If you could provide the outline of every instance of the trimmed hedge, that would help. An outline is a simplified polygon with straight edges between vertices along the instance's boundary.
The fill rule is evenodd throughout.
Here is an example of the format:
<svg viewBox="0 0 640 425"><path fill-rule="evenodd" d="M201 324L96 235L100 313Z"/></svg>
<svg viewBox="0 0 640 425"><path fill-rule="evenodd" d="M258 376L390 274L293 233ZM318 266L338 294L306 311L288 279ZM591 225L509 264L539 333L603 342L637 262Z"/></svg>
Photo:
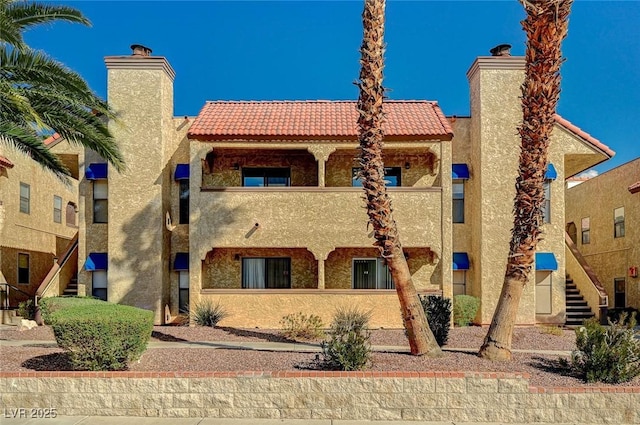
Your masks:
<svg viewBox="0 0 640 425"><path fill-rule="evenodd" d="M53 329L59 347L67 351L74 369L98 371L127 369L129 363L138 359L146 349L149 340L153 329L153 312L129 306L114 304L98 300L86 299L82 302L72 301L70 307L59 309L48 314L48 319Z"/></svg>
<svg viewBox="0 0 640 425"><path fill-rule="evenodd" d="M480 306L480 300L479 298L467 295L456 295L453 299L453 312L454 322L456 326L461 327L467 326L473 321Z"/></svg>
<svg viewBox="0 0 640 425"><path fill-rule="evenodd" d="M75 307L106 304L106 302L96 298L91 297L69 296L70 297L49 297L40 299L38 305L44 324L51 325L51 314L58 310L71 308Z"/></svg>

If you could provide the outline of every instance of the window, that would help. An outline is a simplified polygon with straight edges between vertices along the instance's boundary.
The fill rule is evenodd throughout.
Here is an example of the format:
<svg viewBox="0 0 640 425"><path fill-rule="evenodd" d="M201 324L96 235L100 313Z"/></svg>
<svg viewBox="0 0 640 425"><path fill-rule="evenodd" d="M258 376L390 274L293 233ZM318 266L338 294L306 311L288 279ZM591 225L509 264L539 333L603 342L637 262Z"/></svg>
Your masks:
<svg viewBox="0 0 640 425"><path fill-rule="evenodd" d="M614 210L614 238L625 237L625 228L624 223L625 219L624 214L624 207L621 207Z"/></svg>
<svg viewBox="0 0 640 425"><path fill-rule="evenodd" d="M24 183L20 183L20 212L30 214L30 186Z"/></svg>
<svg viewBox="0 0 640 425"><path fill-rule="evenodd" d="M379 258L367 258L363 259L354 259L352 268L353 272L352 289L395 289L389 269L384 260Z"/></svg>
<svg viewBox="0 0 640 425"><path fill-rule="evenodd" d="M28 254L18 253L18 279L17 283L26 285L30 284L30 258Z"/></svg>
<svg viewBox="0 0 640 425"><path fill-rule="evenodd" d="M591 218L587 217L581 219L581 240L582 244L590 244L590 219Z"/></svg>
<svg viewBox="0 0 640 425"><path fill-rule="evenodd" d="M69 202L66 207L66 213L65 211L66 221L66 225L71 226L75 226L76 224L77 205L72 202Z"/></svg>
<svg viewBox="0 0 640 425"><path fill-rule="evenodd" d="M551 180L546 179L543 184L544 194L544 202L542 207L543 223L551 223Z"/></svg>
<svg viewBox="0 0 640 425"><path fill-rule="evenodd" d="M291 258L280 258L271 257L267 258L242 258L242 288L249 289L260 289L291 288L291 278L290 274L291 266Z"/></svg>
<svg viewBox="0 0 640 425"><path fill-rule="evenodd" d="M53 219L55 223L60 223L62 222L61 218L62 214L62 198L54 195L53 200Z"/></svg>
<svg viewBox="0 0 640 425"><path fill-rule="evenodd" d="M614 300L614 308L626 308L626 283L625 278L614 278L614 289L615 293Z"/></svg>
<svg viewBox="0 0 640 425"><path fill-rule="evenodd" d="M460 295L466 295L466 270L453 270L453 296Z"/></svg>
<svg viewBox="0 0 640 425"><path fill-rule="evenodd" d="M386 167L384 168L386 187L401 187L401 167ZM357 176L361 169L361 168L355 166L352 170L352 187L362 187L362 181Z"/></svg>
<svg viewBox="0 0 640 425"><path fill-rule="evenodd" d="M464 223L464 181L460 180L454 180L452 185L453 201L452 213L453 217L453 223Z"/></svg>
<svg viewBox="0 0 640 425"><path fill-rule="evenodd" d="M189 224L189 179L183 179L179 181L180 188L179 197L179 224Z"/></svg>
<svg viewBox="0 0 640 425"><path fill-rule="evenodd" d="M107 283L108 285L107 276L107 270L96 270L92 272L92 296L102 300L107 301L108 297L107 292Z"/></svg>
<svg viewBox="0 0 640 425"><path fill-rule="evenodd" d="M286 187L291 185L290 176L290 168L242 168L242 174L243 180L242 185L245 187Z"/></svg>
<svg viewBox="0 0 640 425"><path fill-rule="evenodd" d="M179 293L178 297L179 311L181 313L189 313L189 273L187 269L179 271L178 281Z"/></svg>
<svg viewBox="0 0 640 425"><path fill-rule="evenodd" d="M93 223L108 223L108 182L105 180L95 180L93 184Z"/></svg>

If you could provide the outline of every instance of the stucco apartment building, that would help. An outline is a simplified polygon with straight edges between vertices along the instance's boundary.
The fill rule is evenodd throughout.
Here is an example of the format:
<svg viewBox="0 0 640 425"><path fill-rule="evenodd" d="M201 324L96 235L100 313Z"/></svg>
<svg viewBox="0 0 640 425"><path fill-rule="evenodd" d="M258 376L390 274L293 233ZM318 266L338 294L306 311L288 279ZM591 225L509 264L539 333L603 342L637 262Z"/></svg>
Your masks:
<svg viewBox="0 0 640 425"><path fill-rule="evenodd" d="M0 308L17 307L19 302L31 299L40 290L44 290L48 284L50 290L58 293L64 291L69 284L74 285L78 262L77 253L74 249L77 244L78 220L78 185L76 156L66 157L63 149L57 149L51 144L50 148L56 152L70 168L74 176L66 184L57 179L26 155L6 145L0 145ZM68 143L63 143L59 148L68 148ZM48 142L53 142L53 136Z"/></svg>
<svg viewBox="0 0 640 425"><path fill-rule="evenodd" d="M640 157L567 189L566 221L567 231L582 255L594 271L609 296L608 308L640 308Z"/></svg>
<svg viewBox="0 0 640 425"><path fill-rule="evenodd" d="M77 152L78 185L78 292L155 311L157 324L167 322L202 299L221 303L231 314L221 325L276 328L284 315L296 312L319 315L328 323L336 307L356 305L373 311L372 326L402 327L397 296L384 262L374 249L358 179L356 116L354 101L208 101L196 118L173 116L173 79L176 74L166 58L152 55L150 49L135 44L133 56L107 56L108 102L119 114L119 123L109 123L126 159L127 171L118 174L93 152ZM446 117L436 102L391 100L385 103L385 164L390 195L414 283L421 294L470 294L482 299L476 323L489 324L502 284L508 250L519 145L516 127L521 118L519 95L524 75L524 58L502 55L476 57L468 71L471 117ZM526 289L518 318L518 324L565 323L565 179L613 156L611 150L561 117L557 117L549 155L545 235L536 258L536 274Z"/></svg>

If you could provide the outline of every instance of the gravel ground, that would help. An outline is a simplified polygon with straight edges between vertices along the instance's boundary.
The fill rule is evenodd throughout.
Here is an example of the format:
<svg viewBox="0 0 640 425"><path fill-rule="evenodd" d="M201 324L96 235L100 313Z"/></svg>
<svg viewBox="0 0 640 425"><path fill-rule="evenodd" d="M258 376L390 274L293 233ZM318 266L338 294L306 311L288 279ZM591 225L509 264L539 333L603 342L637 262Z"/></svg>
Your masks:
<svg viewBox="0 0 640 425"><path fill-rule="evenodd" d="M147 349L140 360L130 365L130 370L139 371L227 371L258 370L271 371L317 369L316 353L279 352L194 348ZM587 385L581 379L567 374L558 369L557 356L523 353L514 353L511 362L493 362L482 359L471 353L448 351L440 358L415 357L407 354L374 352L369 370L378 371L475 371L498 372L522 372L531 374L531 385L546 387L571 387ZM252 329L184 327L154 327L153 341L289 341L274 330ZM34 345L26 347L3 347L0 359L0 371L52 370L71 370L66 354L58 349ZM554 335L544 332L540 327L515 328L513 340L513 349L558 350L571 350L575 348L575 333L570 330L563 330L561 335ZM479 327L452 328L447 346L451 349L460 348L479 349L487 330ZM45 326L26 331L0 330L0 340L54 340L51 328ZM373 330L371 340L374 345L408 345L403 330ZM640 386L640 377L631 382L622 385Z"/></svg>

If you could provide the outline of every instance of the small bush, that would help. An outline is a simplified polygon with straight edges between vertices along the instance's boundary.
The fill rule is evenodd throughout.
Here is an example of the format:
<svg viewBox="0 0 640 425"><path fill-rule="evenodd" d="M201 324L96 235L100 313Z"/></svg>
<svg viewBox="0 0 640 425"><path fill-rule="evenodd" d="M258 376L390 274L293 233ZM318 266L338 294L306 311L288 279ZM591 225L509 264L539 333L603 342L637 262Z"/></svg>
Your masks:
<svg viewBox="0 0 640 425"><path fill-rule="evenodd" d="M33 300L29 299L29 300L18 303L17 315L29 320L34 320L36 312L36 307Z"/></svg>
<svg viewBox="0 0 640 425"><path fill-rule="evenodd" d="M609 321L609 327L602 326L596 319L591 319L585 322L584 326L576 329L576 343L577 349L572 353L570 367L566 359L563 363L579 373L588 382L599 382L615 384L629 381L640 374L640 342L637 338L639 333L633 329L636 325L635 314L627 320L627 315L623 312L618 323Z"/></svg>
<svg viewBox="0 0 640 425"><path fill-rule="evenodd" d="M311 314L307 316L301 312L289 314L281 319L280 323L282 327L282 335L288 338L318 339L324 336L324 324L319 316Z"/></svg>
<svg viewBox="0 0 640 425"><path fill-rule="evenodd" d="M82 306L101 305L106 303L106 302L96 298L90 297L73 296L71 297L52 297L42 298L39 302L39 306L43 321L48 325L52 324L51 314L59 310Z"/></svg>
<svg viewBox="0 0 640 425"><path fill-rule="evenodd" d="M324 367L331 369L335 369L349 371L365 369L371 360L371 353L370 332L367 330L372 311L364 312L355 308L339 309L334 316L329 332L329 339L321 343L324 360Z"/></svg>
<svg viewBox="0 0 640 425"><path fill-rule="evenodd" d="M74 369L81 370L102 371L127 369L129 363L138 359L145 350L153 329L153 312L128 306L114 304L101 301L101 304L91 304L60 309L50 314L53 331L59 347L67 351Z"/></svg>
<svg viewBox="0 0 640 425"><path fill-rule="evenodd" d="M215 327L220 321L229 316L229 314L226 309L219 302L214 304L211 300L201 300L195 304L194 309L191 313L191 320L200 326L204 326Z"/></svg>
<svg viewBox="0 0 640 425"><path fill-rule="evenodd" d="M451 299L430 295L424 297L420 296L420 300L425 313L427 316L430 328L439 346L441 347L447 343L450 328L451 310Z"/></svg>
<svg viewBox="0 0 640 425"><path fill-rule="evenodd" d="M480 300L479 298L467 295L455 295L453 301L453 312L455 325L461 327L468 326L473 321L480 305Z"/></svg>

